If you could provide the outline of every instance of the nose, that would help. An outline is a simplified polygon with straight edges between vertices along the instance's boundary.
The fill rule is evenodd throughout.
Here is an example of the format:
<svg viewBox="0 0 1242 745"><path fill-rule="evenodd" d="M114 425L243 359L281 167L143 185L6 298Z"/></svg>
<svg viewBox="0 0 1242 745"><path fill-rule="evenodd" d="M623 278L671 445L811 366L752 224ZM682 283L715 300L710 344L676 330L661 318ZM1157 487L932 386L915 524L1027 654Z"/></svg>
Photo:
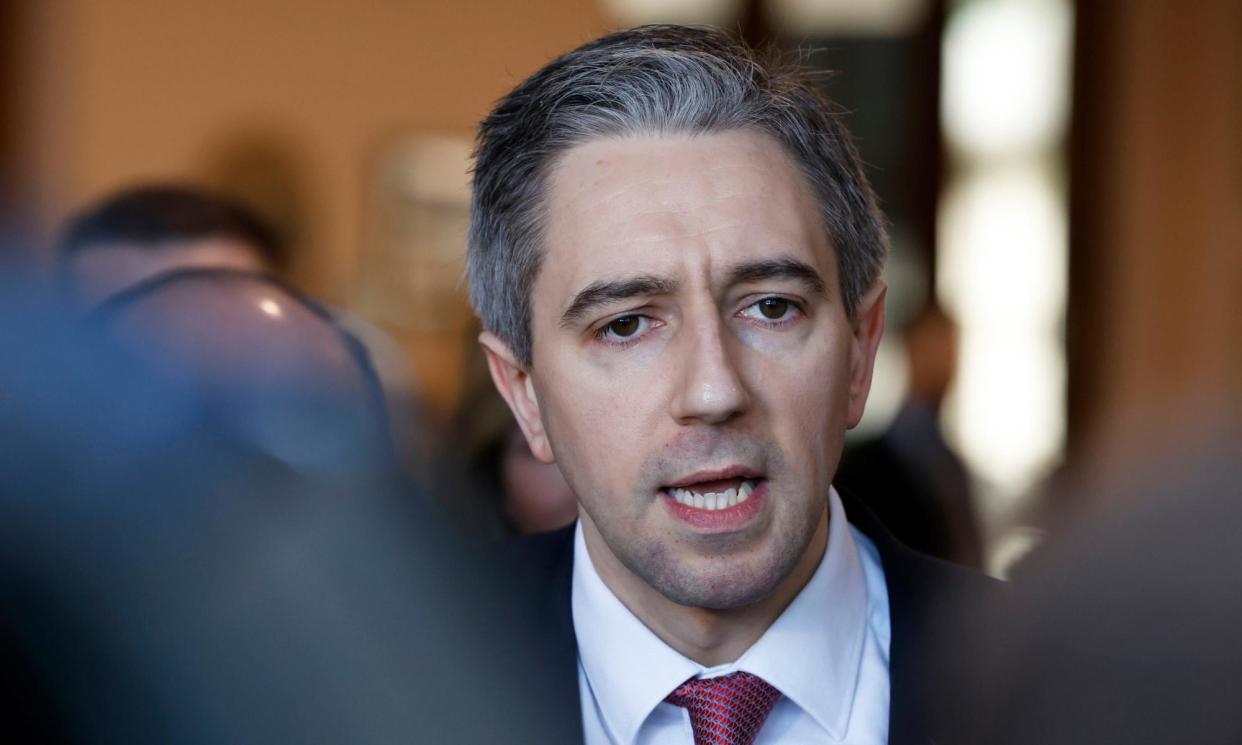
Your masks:
<svg viewBox="0 0 1242 745"><path fill-rule="evenodd" d="M673 397L672 415L680 424L696 423L719 424L726 422L744 413L750 404L750 396L738 366L737 350L729 348L727 332L718 316L687 328L687 335L676 351L682 357L678 362L681 371L678 388Z"/></svg>

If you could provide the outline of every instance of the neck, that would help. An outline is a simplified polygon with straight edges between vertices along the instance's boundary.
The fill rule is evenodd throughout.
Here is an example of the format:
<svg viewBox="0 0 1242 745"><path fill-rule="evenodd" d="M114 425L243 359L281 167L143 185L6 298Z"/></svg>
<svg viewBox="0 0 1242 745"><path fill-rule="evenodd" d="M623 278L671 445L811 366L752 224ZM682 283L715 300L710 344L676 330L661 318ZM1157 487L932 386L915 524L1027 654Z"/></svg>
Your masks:
<svg viewBox="0 0 1242 745"><path fill-rule="evenodd" d="M753 603L736 608L718 609L685 606L670 600L641 578L629 571L604 544L593 524L584 512L582 519L585 542L592 562L604 583L624 605L659 638L682 655L708 668L737 660L759 639L805 586L819 565L827 546L828 512L826 507L810 542L793 570L768 595Z"/></svg>

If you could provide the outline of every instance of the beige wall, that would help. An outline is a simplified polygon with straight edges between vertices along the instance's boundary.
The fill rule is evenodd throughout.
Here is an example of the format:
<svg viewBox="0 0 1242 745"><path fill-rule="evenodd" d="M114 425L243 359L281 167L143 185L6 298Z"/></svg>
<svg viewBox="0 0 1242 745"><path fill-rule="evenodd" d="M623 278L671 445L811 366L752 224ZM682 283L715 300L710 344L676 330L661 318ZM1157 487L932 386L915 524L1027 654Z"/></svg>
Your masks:
<svg viewBox="0 0 1242 745"><path fill-rule="evenodd" d="M586 0L463 0L455 3L424 0L261 0L53 0L29 9L26 32L31 55L43 63L28 66L31 127L32 156L51 219L108 190L137 178L203 178L213 150L229 137L247 132L282 142L297 163L306 192L308 230L304 259L295 266L296 275L311 289L338 300L351 277L359 237L362 194L367 159L389 134L406 129L466 134L497 97L552 56L610 28L597 3Z"/></svg>
<svg viewBox="0 0 1242 745"><path fill-rule="evenodd" d="M363 195L369 158L393 133L424 130L465 134L498 96L548 58L612 26L594 0L360 0L49 0L20 4L20 136L32 184L50 224L85 201L127 182L149 178L210 178L213 153L231 137L248 133L280 144L296 166L307 225L294 276L309 289L337 302L349 298L362 231ZM1235 0L1171 3L1160 0L1112 0L1079 5L1080 24L1098 29L1077 52L1088 61L1076 100L1079 155L1075 168L1074 244L1077 304L1070 311L1072 411L1080 444L1114 440L1139 415L1167 419L1191 400L1237 400L1242 382L1240 265L1242 238L1242 14ZM456 392L458 347L443 339L404 339L433 395L446 402Z"/></svg>
<svg viewBox="0 0 1242 745"><path fill-rule="evenodd" d="M341 0L51 0L22 5L18 133L31 191L49 232L71 211L113 189L141 179L186 179L217 186L230 183L218 157L240 138L271 149L272 165L289 171L297 198L293 215L300 224L291 276L305 289L332 302L348 304L353 297L371 159L397 135L421 132L468 136L495 99L552 57L612 28L593 0L362 0L354 3ZM452 405L460 387L463 340L390 328L414 368L432 409L442 413ZM247 177L259 200L281 189L252 168Z"/></svg>

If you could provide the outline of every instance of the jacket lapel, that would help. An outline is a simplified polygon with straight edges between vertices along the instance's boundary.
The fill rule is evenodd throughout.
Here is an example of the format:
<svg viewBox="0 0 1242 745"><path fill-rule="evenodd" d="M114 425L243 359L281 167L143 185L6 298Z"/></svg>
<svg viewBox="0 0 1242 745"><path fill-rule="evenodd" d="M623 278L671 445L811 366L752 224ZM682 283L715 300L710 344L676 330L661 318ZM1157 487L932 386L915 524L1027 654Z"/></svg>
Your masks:
<svg viewBox="0 0 1242 745"><path fill-rule="evenodd" d="M849 521L871 539L880 554L889 597L891 634L890 655L890 745L943 745L957 741L964 726L977 711L966 697L971 632L983 604L1003 600L1003 583L976 572L914 551L898 541L856 497L841 493Z"/></svg>

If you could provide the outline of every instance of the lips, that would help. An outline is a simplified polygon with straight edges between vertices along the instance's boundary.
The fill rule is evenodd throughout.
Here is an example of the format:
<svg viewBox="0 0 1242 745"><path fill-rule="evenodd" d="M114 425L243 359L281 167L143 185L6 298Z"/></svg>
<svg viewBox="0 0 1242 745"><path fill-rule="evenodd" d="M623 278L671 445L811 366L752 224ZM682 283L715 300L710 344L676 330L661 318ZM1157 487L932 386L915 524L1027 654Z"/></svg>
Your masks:
<svg viewBox="0 0 1242 745"><path fill-rule="evenodd" d="M754 479L736 479L737 486L720 491L699 491L708 488L701 484L719 484L722 480L716 479L709 482L698 482L686 487L670 487L662 490L662 502L671 517L697 533L712 534L731 533L744 530L763 514L768 488L768 481L762 478Z"/></svg>
<svg viewBox="0 0 1242 745"><path fill-rule="evenodd" d="M740 529L759 513L766 490L766 480L760 472L743 466L732 466L722 469L698 471L661 488L665 503L672 516L695 529L713 532Z"/></svg>
<svg viewBox="0 0 1242 745"><path fill-rule="evenodd" d="M719 469L698 471L667 485L664 489L680 488L687 489L694 487L700 489L713 486L715 482L721 482L736 481L735 487L743 481L762 478L762 472L743 466L735 465Z"/></svg>

